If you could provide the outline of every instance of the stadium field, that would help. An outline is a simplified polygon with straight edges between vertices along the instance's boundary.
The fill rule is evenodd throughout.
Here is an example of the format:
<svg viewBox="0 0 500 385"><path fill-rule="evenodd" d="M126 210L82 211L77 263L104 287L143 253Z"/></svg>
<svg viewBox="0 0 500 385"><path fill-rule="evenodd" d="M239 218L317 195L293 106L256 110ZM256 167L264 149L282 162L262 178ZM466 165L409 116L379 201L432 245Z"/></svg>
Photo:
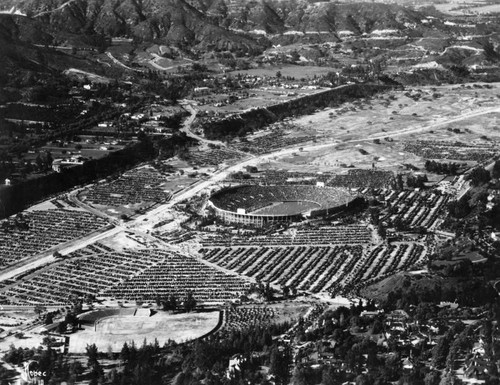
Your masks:
<svg viewBox="0 0 500 385"><path fill-rule="evenodd" d="M252 212L252 214L275 215L286 215L299 214L314 210L320 209L322 206L314 202L306 201L287 201L285 202L279 202L273 203L268 206L258 209Z"/></svg>

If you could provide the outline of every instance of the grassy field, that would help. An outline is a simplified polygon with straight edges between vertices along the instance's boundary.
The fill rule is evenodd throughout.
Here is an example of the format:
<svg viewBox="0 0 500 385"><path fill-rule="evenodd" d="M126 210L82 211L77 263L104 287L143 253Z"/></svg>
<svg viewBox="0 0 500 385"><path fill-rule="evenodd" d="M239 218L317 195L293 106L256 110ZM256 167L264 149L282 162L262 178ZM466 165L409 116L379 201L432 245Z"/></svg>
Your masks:
<svg viewBox="0 0 500 385"><path fill-rule="evenodd" d="M241 92L236 92L232 95L242 98L228 104L224 102L229 98L230 94L220 94L212 95L209 97L201 97L193 98L199 102L201 110L225 113L231 113L240 112L251 108L260 107L267 107L267 106L293 99L300 96L312 94L320 91L317 90L303 89L287 89L278 87L269 89L259 88L248 89L245 93ZM209 104L205 102L209 100Z"/></svg>
<svg viewBox="0 0 500 385"><path fill-rule="evenodd" d="M85 325L83 329L70 336L69 353L85 353L85 346L95 343L100 351L107 351L110 346L113 352L120 352L125 342L130 343L134 341L136 345L140 345L145 340L151 343L156 338L161 346L170 339L179 342L190 340L203 336L216 328L219 322L220 312L214 311L203 313L173 314L159 312L150 317L144 316L115 316L103 319L99 321L96 328L92 325Z"/></svg>
<svg viewBox="0 0 500 385"><path fill-rule="evenodd" d="M300 201L296 202L281 202L273 204L257 210L253 211L252 214L273 215L285 215L298 214L312 210L318 210L321 206L314 202Z"/></svg>
<svg viewBox="0 0 500 385"><path fill-rule="evenodd" d="M286 65L281 65L279 66L268 66L260 68L256 68L247 70L238 70L230 72L229 73L234 76L238 74L254 76L275 76L278 71L285 77L289 76L293 77L297 79L304 78L312 78L315 76L321 76L326 74L332 71L332 68L328 67L310 66Z"/></svg>

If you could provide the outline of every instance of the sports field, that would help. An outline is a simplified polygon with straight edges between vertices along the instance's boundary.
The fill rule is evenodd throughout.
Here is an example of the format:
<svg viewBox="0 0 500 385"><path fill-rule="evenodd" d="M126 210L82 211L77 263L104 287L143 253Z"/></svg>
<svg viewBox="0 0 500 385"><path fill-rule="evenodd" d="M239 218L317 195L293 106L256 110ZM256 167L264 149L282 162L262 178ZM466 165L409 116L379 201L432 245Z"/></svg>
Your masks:
<svg viewBox="0 0 500 385"><path fill-rule="evenodd" d="M108 351L110 347L113 352L120 352L125 342L130 343L134 341L136 345L142 344L144 340L151 342L156 338L161 346L170 339L178 342L182 342L198 338L214 330L218 326L220 314L219 310L210 312L198 313L172 314L159 312L151 316L143 315L115 315L102 318L94 324L84 325L82 330L70 335L69 353L85 353L86 344L95 344L100 351Z"/></svg>
<svg viewBox="0 0 500 385"><path fill-rule="evenodd" d="M252 214L271 215L288 215L299 214L313 210L321 209L321 205L314 202L306 201L288 201L286 202L277 202L265 207L256 210L252 212Z"/></svg>

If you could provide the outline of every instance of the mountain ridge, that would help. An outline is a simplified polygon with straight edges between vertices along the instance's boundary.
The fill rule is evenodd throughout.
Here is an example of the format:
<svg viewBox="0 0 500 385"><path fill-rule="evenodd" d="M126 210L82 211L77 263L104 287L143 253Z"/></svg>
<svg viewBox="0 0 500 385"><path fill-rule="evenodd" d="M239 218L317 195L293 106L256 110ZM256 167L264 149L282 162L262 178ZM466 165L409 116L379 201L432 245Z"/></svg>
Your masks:
<svg viewBox="0 0 500 385"><path fill-rule="evenodd" d="M393 29L401 33L411 25L418 26L423 17L420 13L397 5L377 3L362 3L342 4L327 2L312 3L305 0L292 0L288 2L277 0L253 0L249 2L238 0L151 0L147 2L140 0L55 0L48 2L37 0L7 0L5 7L20 10L49 26L54 30L58 30L73 34L86 34L97 33L112 37L126 36L141 40L205 50L209 49L237 51L244 53L253 53L263 50L272 43L272 35L280 35L288 33L309 33L338 34L344 32L360 35L374 31Z"/></svg>

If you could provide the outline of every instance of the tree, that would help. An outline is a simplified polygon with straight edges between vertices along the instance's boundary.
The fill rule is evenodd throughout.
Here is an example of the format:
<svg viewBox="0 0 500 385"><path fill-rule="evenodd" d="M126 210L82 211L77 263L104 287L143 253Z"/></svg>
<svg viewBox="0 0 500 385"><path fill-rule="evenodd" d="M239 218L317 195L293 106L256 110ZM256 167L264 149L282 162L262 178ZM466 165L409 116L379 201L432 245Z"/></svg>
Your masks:
<svg viewBox="0 0 500 385"><path fill-rule="evenodd" d="M403 190L404 188L404 184L403 179L401 174L397 174L396 179L396 188L399 190Z"/></svg>
<svg viewBox="0 0 500 385"><path fill-rule="evenodd" d="M92 385L96 385L99 383L99 379L103 377L104 373L102 368L98 360L98 354L99 354L96 344L87 345L86 349L88 361L87 362L87 366L90 371L90 383L88 383Z"/></svg>
<svg viewBox="0 0 500 385"><path fill-rule="evenodd" d="M383 239L387 238L386 237L386 231L385 226L381 223L379 223L377 229L378 235Z"/></svg>
<svg viewBox="0 0 500 385"><path fill-rule="evenodd" d="M46 307L40 304L39 304L34 307L34 312L39 316L47 311Z"/></svg>
<svg viewBox="0 0 500 385"><path fill-rule="evenodd" d="M307 385L311 383L311 381L314 377L314 373L310 366L300 364L295 367L293 374L292 381L292 385Z"/></svg>
<svg viewBox="0 0 500 385"><path fill-rule="evenodd" d="M469 201L469 197L465 194L461 199L457 201L453 201L448 204L448 208L450 215L456 218L462 218L466 216L470 213L472 209L470 206Z"/></svg>
<svg viewBox="0 0 500 385"><path fill-rule="evenodd" d="M333 366L326 366L323 368L322 375L322 379L321 384L324 385L335 385L339 383L341 383L341 381L339 381L339 374L338 374Z"/></svg>
<svg viewBox="0 0 500 385"><path fill-rule="evenodd" d="M44 323L45 325L49 325L53 323L53 315L51 313L47 313L47 314L45 318Z"/></svg>
<svg viewBox="0 0 500 385"><path fill-rule="evenodd" d="M163 307L164 309L165 310L174 311L177 309L178 303L177 297L173 294L171 294L168 299L169 300L165 302Z"/></svg>
<svg viewBox="0 0 500 385"><path fill-rule="evenodd" d="M282 288L282 290L284 298L288 298L290 291L289 287L285 285L283 285Z"/></svg>
<svg viewBox="0 0 500 385"><path fill-rule="evenodd" d="M275 376L276 384L280 385L289 383L290 373L289 369L292 359L291 350L289 346L275 346L271 349L270 362L270 373Z"/></svg>
<svg viewBox="0 0 500 385"><path fill-rule="evenodd" d="M498 161L495 161L492 171L492 177L495 178L500 178L500 160L496 160Z"/></svg>
<svg viewBox="0 0 500 385"><path fill-rule="evenodd" d="M433 371L428 372L425 377L424 380L424 384L427 385L439 385L441 377L440 372L435 370L431 370Z"/></svg>
<svg viewBox="0 0 500 385"><path fill-rule="evenodd" d="M272 301L274 298L274 291L272 287L271 289L269 282L267 282L265 287L264 290L263 294L266 301Z"/></svg>
<svg viewBox="0 0 500 385"><path fill-rule="evenodd" d="M61 334L66 333L67 329L67 323L64 321L63 321L59 323L57 329L59 334Z"/></svg>
<svg viewBox="0 0 500 385"><path fill-rule="evenodd" d="M444 368L450 345L449 340L444 336L438 340L437 345L433 348L431 365L435 368L440 369Z"/></svg>
<svg viewBox="0 0 500 385"><path fill-rule="evenodd" d="M369 210L371 222L372 224L377 225L379 224L380 209L376 207L371 207Z"/></svg>
<svg viewBox="0 0 500 385"><path fill-rule="evenodd" d="M40 155L41 154L38 154L35 160L37 167L39 171L43 169L43 161Z"/></svg>
<svg viewBox="0 0 500 385"><path fill-rule="evenodd" d="M194 297L192 292L188 292L186 298L184 302L184 310L187 312L191 312L196 306L197 302Z"/></svg>
<svg viewBox="0 0 500 385"><path fill-rule="evenodd" d="M194 362L197 368L201 370L206 370L210 368L213 364L211 361L212 357L210 353L209 345L199 340L195 342L194 353Z"/></svg>
<svg viewBox="0 0 500 385"><path fill-rule="evenodd" d="M52 155L50 151L46 151L45 156L44 164L46 169L50 169L52 167L53 159Z"/></svg>
<svg viewBox="0 0 500 385"><path fill-rule="evenodd" d="M96 345L92 344L93 345L88 345L86 346L87 362L87 368L91 368L99 364L98 359L98 349Z"/></svg>
<svg viewBox="0 0 500 385"><path fill-rule="evenodd" d="M207 72L208 70L207 66L203 64L198 62L194 62L191 67L193 72L204 73L202 72Z"/></svg>
<svg viewBox="0 0 500 385"><path fill-rule="evenodd" d="M471 171L470 176L471 184L474 186L478 186L482 184L487 183L491 179L490 174L487 170L482 167L477 167Z"/></svg>
<svg viewBox="0 0 500 385"><path fill-rule="evenodd" d="M54 338L49 336L45 336L42 341L42 345L44 345L48 347L52 347L55 341L55 339Z"/></svg>
<svg viewBox="0 0 500 385"><path fill-rule="evenodd" d="M125 342L120 353L120 359L126 364L128 363L130 356L130 350L128 344Z"/></svg>
<svg viewBox="0 0 500 385"><path fill-rule="evenodd" d="M353 373L357 373L361 374L363 363L364 358L363 357L364 352L363 352L359 343L355 343L347 352L345 359L346 365L350 368Z"/></svg>

